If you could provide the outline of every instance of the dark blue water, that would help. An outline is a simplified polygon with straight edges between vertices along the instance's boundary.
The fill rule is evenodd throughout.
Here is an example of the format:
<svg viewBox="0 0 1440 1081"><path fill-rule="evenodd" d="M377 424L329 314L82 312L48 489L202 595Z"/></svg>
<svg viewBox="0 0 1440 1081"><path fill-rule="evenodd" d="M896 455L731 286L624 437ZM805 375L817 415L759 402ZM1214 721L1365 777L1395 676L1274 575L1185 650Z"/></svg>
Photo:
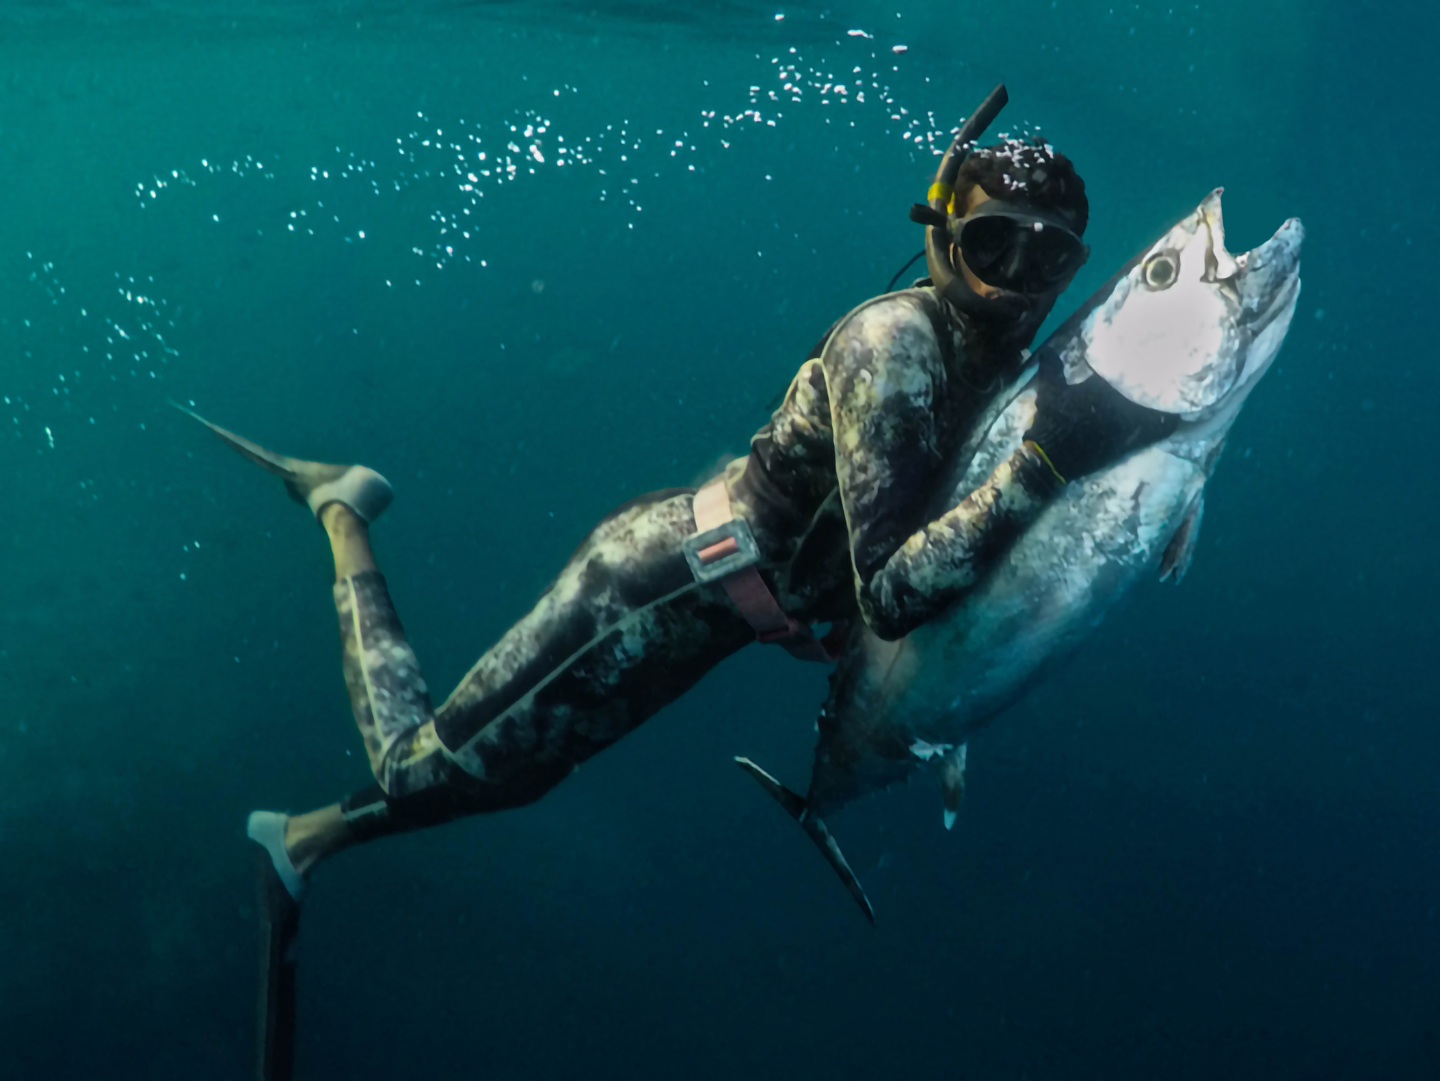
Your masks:
<svg viewBox="0 0 1440 1081"><path fill-rule="evenodd" d="M0 15L0 553L0 1078L244 1078L250 1070L255 918L246 812L323 805L369 781L340 681L324 537L273 485L163 404L172 397L285 452L376 465L400 493L374 541L430 682L442 694L529 604L596 518L636 492L688 483L745 443L820 331L885 283L920 241L907 219L953 126L1001 78L1013 100L998 129L1044 131L1087 178L1093 254L1068 303L1221 183L1232 250L1254 247L1291 214L1305 219L1304 297L1285 351L1238 423L1212 489L1195 567L1180 590L1149 586L1074 661L972 745L967 805L950 835L928 782L859 804L834 820L881 921L871 931L802 838L729 760L742 752L803 783L824 674L753 649L534 807L375 845L340 857L315 878L303 932L301 1077L1412 1078L1440 1077L1440 734L1437 730L1433 306L1437 233L1430 8L1409 4L1265 2L936 4L155 4L10 3Z"/></svg>

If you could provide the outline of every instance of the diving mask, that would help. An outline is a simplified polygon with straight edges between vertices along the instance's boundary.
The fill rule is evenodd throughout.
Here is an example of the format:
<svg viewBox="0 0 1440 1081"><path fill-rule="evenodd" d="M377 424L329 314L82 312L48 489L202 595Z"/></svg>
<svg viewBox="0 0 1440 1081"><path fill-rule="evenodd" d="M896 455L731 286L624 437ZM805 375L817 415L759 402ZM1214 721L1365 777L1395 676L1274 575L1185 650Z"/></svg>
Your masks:
<svg viewBox="0 0 1440 1081"><path fill-rule="evenodd" d="M1043 211L1022 210L1001 200L979 206L972 215L957 219L949 217L962 164L977 141L1009 100L1003 83L993 90L960 129L939 163L925 203L912 205L910 219L926 226L925 258L936 291L957 310L986 323L1009 322L1026 341L1053 303L1055 290L1089 253L1063 218L1053 218ZM983 297L976 292L952 262L952 243L977 278L990 287ZM967 250L965 231L971 230Z"/></svg>
<svg viewBox="0 0 1440 1081"><path fill-rule="evenodd" d="M1047 292L1061 284L1083 264L1088 254L1088 249L1061 216L1012 206L998 200L988 200L968 216L949 220L951 236L969 270L985 285L1013 292L1035 295Z"/></svg>

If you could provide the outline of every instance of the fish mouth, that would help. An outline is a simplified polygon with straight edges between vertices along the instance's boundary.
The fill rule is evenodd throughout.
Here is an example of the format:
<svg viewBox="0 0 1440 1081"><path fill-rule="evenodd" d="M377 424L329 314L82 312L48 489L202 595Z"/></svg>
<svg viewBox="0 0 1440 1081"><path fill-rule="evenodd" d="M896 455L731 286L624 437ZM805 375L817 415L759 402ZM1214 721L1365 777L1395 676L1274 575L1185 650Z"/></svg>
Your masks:
<svg viewBox="0 0 1440 1081"><path fill-rule="evenodd" d="M1305 229L1298 218L1287 219L1267 242L1234 257L1226 250L1220 197L1223 189L1217 189L1198 207L1200 219L1208 234L1205 278L1222 296L1233 320L1226 351L1235 359L1223 391L1214 395L1213 400L1187 416L1196 421L1203 415L1232 416L1278 353L1292 321L1301 287L1299 267Z"/></svg>
<svg viewBox="0 0 1440 1081"><path fill-rule="evenodd" d="M1304 238L1304 227L1298 218L1289 218L1265 244L1233 257L1226 248L1222 201L1223 188L1216 188L1198 207L1201 220L1209 235L1206 278L1224 290L1238 305L1238 323L1252 334L1259 334L1293 303L1298 294L1300 254Z"/></svg>
<svg viewBox="0 0 1440 1081"><path fill-rule="evenodd" d="M1259 334L1282 313L1292 308L1298 296L1300 282L1299 273L1300 256L1304 238L1304 227L1298 218L1291 218L1283 224L1270 240L1237 258L1237 286L1242 308L1241 323L1253 333Z"/></svg>

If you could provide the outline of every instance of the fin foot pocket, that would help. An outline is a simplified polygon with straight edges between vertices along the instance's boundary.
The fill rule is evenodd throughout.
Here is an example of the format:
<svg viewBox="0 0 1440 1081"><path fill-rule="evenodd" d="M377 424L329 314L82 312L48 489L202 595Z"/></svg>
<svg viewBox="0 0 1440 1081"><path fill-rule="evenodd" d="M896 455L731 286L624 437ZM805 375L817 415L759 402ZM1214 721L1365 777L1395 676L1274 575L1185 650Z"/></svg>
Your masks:
<svg viewBox="0 0 1440 1081"><path fill-rule="evenodd" d="M285 844L285 835L289 817L283 813L263 811L254 811L247 820L247 836L264 849L270 861L274 875L287 891L294 903L298 905L303 899L307 883L305 877L297 871L291 860Z"/></svg>

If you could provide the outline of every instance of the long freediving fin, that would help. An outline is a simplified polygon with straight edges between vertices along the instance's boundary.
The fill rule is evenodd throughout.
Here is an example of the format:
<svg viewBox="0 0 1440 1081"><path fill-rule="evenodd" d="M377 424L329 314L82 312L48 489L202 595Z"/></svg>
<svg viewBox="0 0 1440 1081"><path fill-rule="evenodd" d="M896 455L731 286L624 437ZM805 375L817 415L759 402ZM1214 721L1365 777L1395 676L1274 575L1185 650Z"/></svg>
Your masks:
<svg viewBox="0 0 1440 1081"><path fill-rule="evenodd" d="M275 870L270 855L263 849L258 852L261 929L256 1076L257 1081L292 1081L294 1066L296 1019L296 944L301 906L295 901Z"/></svg>
<svg viewBox="0 0 1440 1081"><path fill-rule="evenodd" d="M367 523L372 522L387 508L393 498L393 490L385 477L363 465L341 465L297 459L275 453L235 433L214 424L187 407L172 400L169 404L211 430L228 446L266 471L283 479L286 490L293 500L309 508L318 517L327 504L334 502L343 504Z"/></svg>
<svg viewBox="0 0 1440 1081"><path fill-rule="evenodd" d="M871 924L875 923L874 911L863 888L822 819L811 813L804 798L784 786L775 778L748 758L736 756L735 762L756 780L801 826L836 872Z"/></svg>
<svg viewBox="0 0 1440 1081"><path fill-rule="evenodd" d="M235 433L216 425L189 408L171 399L169 405L208 428L220 438L224 443L267 471L289 481L297 479L299 473L297 468L308 464L270 451Z"/></svg>

